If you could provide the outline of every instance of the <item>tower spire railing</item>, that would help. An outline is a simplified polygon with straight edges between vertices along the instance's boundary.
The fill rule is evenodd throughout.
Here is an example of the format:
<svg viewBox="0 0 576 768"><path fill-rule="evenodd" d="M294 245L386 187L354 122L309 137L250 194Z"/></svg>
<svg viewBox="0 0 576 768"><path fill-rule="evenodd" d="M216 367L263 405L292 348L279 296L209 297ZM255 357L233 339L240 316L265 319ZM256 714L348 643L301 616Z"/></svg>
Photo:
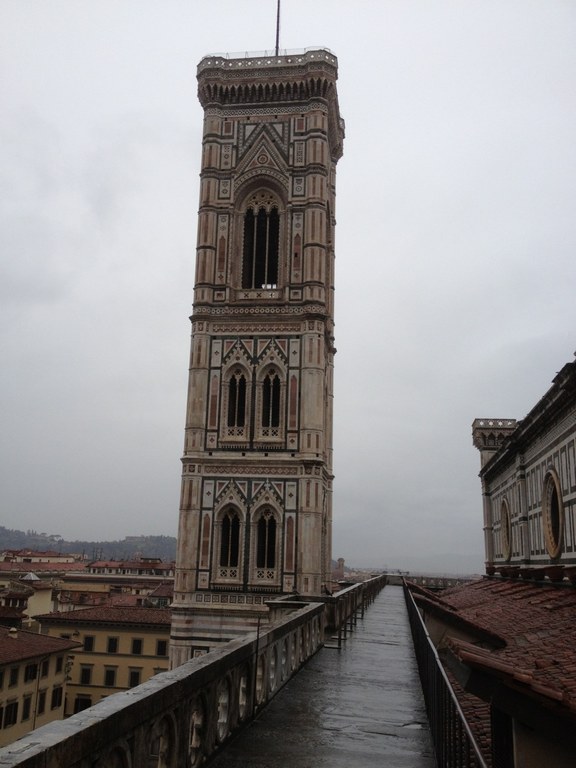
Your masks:
<svg viewBox="0 0 576 768"><path fill-rule="evenodd" d="M198 73L213 67L230 68L258 68L266 66L291 65L299 65L313 61L322 61L337 67L338 62L336 56L330 49L323 47L309 47L301 49L277 49L258 51L230 52L216 52L203 57L198 66Z"/></svg>

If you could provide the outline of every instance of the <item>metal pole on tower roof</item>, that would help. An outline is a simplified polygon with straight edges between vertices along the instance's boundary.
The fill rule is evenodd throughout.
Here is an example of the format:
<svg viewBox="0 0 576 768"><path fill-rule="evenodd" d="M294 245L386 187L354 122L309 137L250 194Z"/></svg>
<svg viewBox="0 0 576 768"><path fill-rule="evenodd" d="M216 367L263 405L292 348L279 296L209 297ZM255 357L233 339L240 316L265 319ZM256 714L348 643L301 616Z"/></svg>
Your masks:
<svg viewBox="0 0 576 768"><path fill-rule="evenodd" d="M279 52L279 47L280 25L280 8L281 0L277 0L277 7L276 30L276 38L275 51L275 55L278 56Z"/></svg>

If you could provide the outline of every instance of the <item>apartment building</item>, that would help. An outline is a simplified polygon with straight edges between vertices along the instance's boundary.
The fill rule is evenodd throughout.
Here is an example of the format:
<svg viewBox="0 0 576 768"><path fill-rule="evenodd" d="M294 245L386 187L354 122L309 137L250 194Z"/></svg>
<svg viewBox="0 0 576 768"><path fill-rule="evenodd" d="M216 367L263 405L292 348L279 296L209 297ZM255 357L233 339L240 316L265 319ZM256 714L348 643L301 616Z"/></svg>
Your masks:
<svg viewBox="0 0 576 768"><path fill-rule="evenodd" d="M157 673L168 669L168 658L171 614L169 609L110 605L103 605L65 612L56 612L35 617L41 627L42 632L52 638L73 639L81 643L70 671L67 699L65 705L65 715L70 715L91 706L107 696L139 685Z"/></svg>
<svg viewBox="0 0 576 768"><path fill-rule="evenodd" d="M7 745L35 728L63 717L66 694L66 679L73 660L73 653L80 644L70 638L52 637L14 628L0 627L0 746Z"/></svg>

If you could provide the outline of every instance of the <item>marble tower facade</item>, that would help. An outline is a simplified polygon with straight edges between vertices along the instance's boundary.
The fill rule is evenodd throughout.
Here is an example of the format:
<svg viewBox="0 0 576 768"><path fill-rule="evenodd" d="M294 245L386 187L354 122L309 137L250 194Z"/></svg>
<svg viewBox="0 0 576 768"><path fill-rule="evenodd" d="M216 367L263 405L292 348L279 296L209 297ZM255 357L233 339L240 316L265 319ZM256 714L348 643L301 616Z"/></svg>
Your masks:
<svg viewBox="0 0 576 768"><path fill-rule="evenodd" d="M198 66L199 99L204 110L204 119L192 333L170 661L174 667L255 626L267 616L266 600L295 592L309 599L319 594L330 577L332 512L332 410L333 406L335 169L342 152L344 129L336 92L337 60L328 50L311 50L278 56L205 57Z"/></svg>

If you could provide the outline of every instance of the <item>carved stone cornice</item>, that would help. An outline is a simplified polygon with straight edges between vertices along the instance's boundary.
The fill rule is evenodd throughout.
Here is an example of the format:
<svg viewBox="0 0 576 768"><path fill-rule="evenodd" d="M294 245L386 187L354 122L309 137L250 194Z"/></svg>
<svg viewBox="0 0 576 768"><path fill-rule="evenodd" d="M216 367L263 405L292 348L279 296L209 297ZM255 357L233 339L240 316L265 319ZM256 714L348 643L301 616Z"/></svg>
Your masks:
<svg viewBox="0 0 576 768"><path fill-rule="evenodd" d="M209 56L202 59L197 69L198 97L206 114L226 114L235 117L257 113L261 115L283 113L296 113L312 107L328 112L328 132L331 157L335 163L341 157L345 130L344 122L340 115L336 87L338 61L332 53L324 49L315 49L292 54L245 57Z"/></svg>
<svg viewBox="0 0 576 768"><path fill-rule="evenodd" d="M299 338L298 335L301 329L300 325L279 324L274 326L269 323L263 324L244 324L240 325L220 324L215 323L211 325L211 331L215 333L223 333L228 334L232 333L247 334L265 334L266 336L280 334L293 334L295 338Z"/></svg>
<svg viewBox="0 0 576 768"><path fill-rule="evenodd" d="M310 49L308 50L290 51L284 52L280 55L272 55L267 52L255 53L251 55L233 54L220 55L216 54L205 56L199 63L197 69L198 78L208 76L208 73L216 74L223 79L234 79L247 76L248 71L252 78L263 78L272 70L276 73L285 74L291 77L301 76L308 72L326 68L332 70L336 77L338 61L336 56L327 49Z"/></svg>
<svg viewBox="0 0 576 768"><path fill-rule="evenodd" d="M301 466L295 466L289 467L262 465L252 466L228 464L210 465L203 464L203 475L221 475L225 476L232 475L241 475L260 476L265 477L271 475L280 476L284 475L293 476L300 474Z"/></svg>
<svg viewBox="0 0 576 768"><path fill-rule="evenodd" d="M213 306L205 304L199 306L191 317L194 320L201 316L204 318L208 316L220 317L228 315L246 316L263 315L294 315L305 316L309 315L316 316L327 317L327 313L325 307L319 304L314 305L310 304L304 306L300 305L292 306L288 305L276 306L267 305L249 306Z"/></svg>

